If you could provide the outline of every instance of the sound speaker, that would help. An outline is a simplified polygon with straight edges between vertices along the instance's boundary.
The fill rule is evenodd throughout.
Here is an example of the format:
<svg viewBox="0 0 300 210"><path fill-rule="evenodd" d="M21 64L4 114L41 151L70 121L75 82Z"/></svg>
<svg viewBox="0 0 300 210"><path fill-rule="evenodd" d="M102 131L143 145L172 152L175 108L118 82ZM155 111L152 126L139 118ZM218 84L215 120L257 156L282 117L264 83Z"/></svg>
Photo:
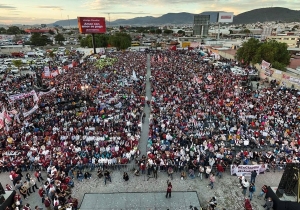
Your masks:
<svg viewBox="0 0 300 210"><path fill-rule="evenodd" d="M284 191L284 189L277 189L276 194L278 198L279 198L283 197Z"/></svg>

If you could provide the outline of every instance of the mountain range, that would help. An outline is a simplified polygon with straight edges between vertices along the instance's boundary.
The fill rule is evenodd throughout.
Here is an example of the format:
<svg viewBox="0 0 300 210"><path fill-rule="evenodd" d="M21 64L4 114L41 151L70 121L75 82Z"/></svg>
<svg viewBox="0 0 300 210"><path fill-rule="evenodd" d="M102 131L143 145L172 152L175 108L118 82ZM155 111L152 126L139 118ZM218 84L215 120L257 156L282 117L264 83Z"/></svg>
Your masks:
<svg viewBox="0 0 300 210"><path fill-rule="evenodd" d="M277 7L271 7L269 8L261 8L248 11L235 16L234 15L233 22L235 24L246 24L251 23L271 21L294 22L300 22L300 11L296 10L292 10L287 8ZM193 19L195 14L183 12L181 13L168 13L163 15L159 17L148 16L142 17L137 17L129 19L118 19L114 21L107 22L107 26L133 25L156 25L177 24L175 25L184 24L193 24ZM50 25L69 26L73 26L77 25L77 19L72 19L68 20L60 20ZM205 15L210 15L210 22L212 23L216 22L218 16L218 12L214 11L215 12L204 12L200 14Z"/></svg>

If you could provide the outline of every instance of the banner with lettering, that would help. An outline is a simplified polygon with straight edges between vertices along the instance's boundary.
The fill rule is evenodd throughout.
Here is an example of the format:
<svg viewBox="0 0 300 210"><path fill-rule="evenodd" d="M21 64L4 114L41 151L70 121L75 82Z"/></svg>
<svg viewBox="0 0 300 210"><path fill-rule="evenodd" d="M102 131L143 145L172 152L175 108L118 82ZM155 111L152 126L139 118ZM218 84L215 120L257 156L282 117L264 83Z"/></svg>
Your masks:
<svg viewBox="0 0 300 210"><path fill-rule="evenodd" d="M25 112L24 111L23 116L26 117L30 115L35 112L38 108L38 107L37 103L32 109L27 112Z"/></svg>
<svg viewBox="0 0 300 210"><path fill-rule="evenodd" d="M231 170L231 175L242 176L251 176L251 172L253 171L257 171L257 174L264 173L267 168L267 165L265 164L261 164L259 165L232 165L230 166Z"/></svg>
<svg viewBox="0 0 300 210"><path fill-rule="evenodd" d="M32 96L36 94L35 90L33 90L27 93L22 93L9 96L9 100L13 101L17 100L21 100L28 97Z"/></svg>
<svg viewBox="0 0 300 210"><path fill-rule="evenodd" d="M285 74L283 74L283 79L285 79L292 83L297 84L295 85L300 85L300 79L295 77L289 76Z"/></svg>
<svg viewBox="0 0 300 210"><path fill-rule="evenodd" d="M261 68L264 70L269 69L271 64L263 60L262 59Z"/></svg>
<svg viewBox="0 0 300 210"><path fill-rule="evenodd" d="M46 95L52 93L53 93L57 90L54 88L50 89L49 91L45 92L39 92L38 96L41 97L39 96Z"/></svg>

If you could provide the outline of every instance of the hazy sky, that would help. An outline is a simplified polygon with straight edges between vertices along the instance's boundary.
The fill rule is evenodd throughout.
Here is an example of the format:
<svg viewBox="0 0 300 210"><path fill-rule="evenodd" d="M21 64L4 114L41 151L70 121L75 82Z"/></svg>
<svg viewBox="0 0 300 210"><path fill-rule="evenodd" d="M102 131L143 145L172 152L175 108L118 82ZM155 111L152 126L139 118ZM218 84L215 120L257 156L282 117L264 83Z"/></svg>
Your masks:
<svg viewBox="0 0 300 210"><path fill-rule="evenodd" d="M221 11L234 12L235 15L248 10L264 7L284 7L296 10L300 10L300 0L0 0L0 24L31 24L52 23L57 20L68 19L68 14L70 19L74 19L78 16L94 17L99 16L107 18L109 12L111 21L122 18L126 19L134 17L149 16L160 16L160 15L172 12L176 13L181 12L200 13L204 11Z"/></svg>

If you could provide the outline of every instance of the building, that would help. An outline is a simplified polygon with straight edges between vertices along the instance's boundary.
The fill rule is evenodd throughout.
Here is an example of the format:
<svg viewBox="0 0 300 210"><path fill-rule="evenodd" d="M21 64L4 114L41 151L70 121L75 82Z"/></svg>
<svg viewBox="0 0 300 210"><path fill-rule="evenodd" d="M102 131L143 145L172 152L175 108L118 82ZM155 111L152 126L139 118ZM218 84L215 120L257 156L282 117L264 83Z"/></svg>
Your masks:
<svg viewBox="0 0 300 210"><path fill-rule="evenodd" d="M199 37L178 37L178 43L179 43L181 48L192 47L197 47L201 45L201 40L203 40Z"/></svg>
<svg viewBox="0 0 300 210"><path fill-rule="evenodd" d="M261 35L261 40L264 40L268 37L272 35L273 28L269 27L264 27Z"/></svg>
<svg viewBox="0 0 300 210"><path fill-rule="evenodd" d="M22 46L24 45L8 45L6 46L0 46L0 54L10 54L14 52L27 52L31 51L31 47L28 45Z"/></svg>
<svg viewBox="0 0 300 210"><path fill-rule="evenodd" d="M269 36L268 35L267 40L275 40L282 43L286 43L289 47L294 47L298 46L299 38L299 36L288 36L284 35L282 36Z"/></svg>
<svg viewBox="0 0 300 210"><path fill-rule="evenodd" d="M209 25L210 21L210 15L194 15L194 19L193 32L193 36L198 35L202 37L204 36L208 36Z"/></svg>

